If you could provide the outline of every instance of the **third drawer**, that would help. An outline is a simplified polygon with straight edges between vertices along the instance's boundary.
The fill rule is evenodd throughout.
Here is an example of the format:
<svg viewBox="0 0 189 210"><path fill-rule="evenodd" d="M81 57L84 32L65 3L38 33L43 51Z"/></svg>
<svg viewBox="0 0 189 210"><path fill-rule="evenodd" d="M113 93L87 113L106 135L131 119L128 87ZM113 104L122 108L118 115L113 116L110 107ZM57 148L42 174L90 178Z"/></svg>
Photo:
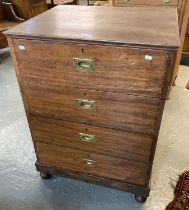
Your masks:
<svg viewBox="0 0 189 210"><path fill-rule="evenodd" d="M31 130L34 143L35 142L43 142L48 144L57 145L65 147L75 148L75 149L90 152L112 156L123 159L136 162L145 163L149 163L150 152L153 141L153 137L148 135L125 132L113 129L110 129L99 127L82 124L68 122L64 121L37 117L31 116L30 126Z"/></svg>

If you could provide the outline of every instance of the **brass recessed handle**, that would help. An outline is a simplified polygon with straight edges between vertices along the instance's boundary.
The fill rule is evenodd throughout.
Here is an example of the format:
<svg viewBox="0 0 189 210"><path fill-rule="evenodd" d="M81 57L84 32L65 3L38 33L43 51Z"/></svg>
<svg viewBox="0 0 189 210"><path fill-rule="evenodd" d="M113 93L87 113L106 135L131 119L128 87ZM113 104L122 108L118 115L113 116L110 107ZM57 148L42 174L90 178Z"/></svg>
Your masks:
<svg viewBox="0 0 189 210"><path fill-rule="evenodd" d="M96 111L96 102L94 101L85 100L81 99L77 99L76 102L76 107L80 109L94 111Z"/></svg>
<svg viewBox="0 0 189 210"><path fill-rule="evenodd" d="M90 72L94 72L95 70L95 61L91 59L85 59L77 58L73 58L73 60L72 64L74 69L78 71Z"/></svg>
<svg viewBox="0 0 189 210"><path fill-rule="evenodd" d="M170 0L161 0L165 3L170 3L172 1Z"/></svg>
<svg viewBox="0 0 189 210"><path fill-rule="evenodd" d="M80 133L78 133L80 140L84 142L91 143L95 143L95 135Z"/></svg>
<svg viewBox="0 0 189 210"><path fill-rule="evenodd" d="M92 167L96 166L96 161L91 160L87 159L83 159L82 158L81 163L86 166Z"/></svg>

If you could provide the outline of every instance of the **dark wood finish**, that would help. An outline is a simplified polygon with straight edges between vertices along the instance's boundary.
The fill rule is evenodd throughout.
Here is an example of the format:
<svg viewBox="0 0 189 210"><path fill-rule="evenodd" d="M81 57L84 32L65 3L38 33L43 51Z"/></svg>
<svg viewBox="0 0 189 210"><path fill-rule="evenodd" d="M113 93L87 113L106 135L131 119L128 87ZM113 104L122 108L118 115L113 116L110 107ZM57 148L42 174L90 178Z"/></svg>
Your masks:
<svg viewBox="0 0 189 210"><path fill-rule="evenodd" d="M81 124L58 120L43 118L32 116L30 125L34 142L38 141L51 144L59 145L65 147L69 147L89 152L93 152L117 157L118 158L123 158L128 160L133 161L144 163L149 163L149 156L152 143L152 136L121 131L117 130L109 129L102 127L97 127L85 124ZM81 141L79 134L80 133L95 135L95 142L93 143ZM142 143L142 147L140 146Z"/></svg>
<svg viewBox="0 0 189 210"><path fill-rule="evenodd" d="M153 9L145 7L129 8L104 7L70 6L65 6L60 5L30 20L30 24L32 24L32 30L28 31L27 22L16 27L12 30L7 31L6 34L12 36L14 35L22 37L26 36L31 38L38 37L57 39L62 39L72 41L76 40L90 42L97 42L116 45L121 44L131 44L137 46L141 44L143 48L150 45L151 47L172 48L176 48L179 44L179 38L177 29L178 27L177 22L174 21L177 19L177 10L174 8L153 8ZM149 17L150 17L153 24L149 24ZM88 17L99 17L92 20ZM68 22L73 24L67 24ZM158 36L156 35L158 30Z"/></svg>
<svg viewBox="0 0 189 210"><path fill-rule="evenodd" d="M78 171L74 171L66 169L62 170L63 169L58 169L54 167L42 164L38 162L36 162L36 169L40 172L49 173L52 175L65 176L63 177L69 178L78 179L86 182L103 185L109 187L115 188L123 191L127 191L138 195L139 196L144 196L148 197L149 195L150 190L148 185L145 186L145 187L128 183L126 182L122 182L115 180L105 178L92 175L84 173L82 173Z"/></svg>
<svg viewBox="0 0 189 210"><path fill-rule="evenodd" d="M163 86L162 95L162 100L159 108L159 112L157 116L157 121L156 123L153 143L151 148L150 159L150 163L153 163L154 157L155 152L158 139L159 132L162 118L164 107L167 95L169 84L169 77L174 64L174 60L176 52L177 51L170 51L168 60L167 65L165 77ZM146 180L149 180L151 175L152 168L152 164L149 164Z"/></svg>
<svg viewBox="0 0 189 210"><path fill-rule="evenodd" d="M40 85L29 83L22 83L27 99L29 103L29 109L32 114L40 116L52 117L56 119L66 120L102 126L124 130L142 133L153 134L157 116L158 112L158 108L160 101L157 99L145 98L138 96L133 97L132 95L120 94L108 92L92 91L82 89L60 88L53 87L53 85L48 85L41 83ZM84 99L91 100L96 102L96 111L84 110L77 108L75 104L77 99Z"/></svg>
<svg viewBox="0 0 189 210"><path fill-rule="evenodd" d="M40 177L43 179L50 179L51 177L51 175L46 173L40 172Z"/></svg>
<svg viewBox="0 0 189 210"><path fill-rule="evenodd" d="M166 91L168 87L168 76L173 63L174 56L178 42L178 29L176 25L177 19L174 8L162 8L163 13L158 14L157 9L141 8L135 9L113 8L101 8L81 7L88 19L84 18L83 13L78 13L78 8L71 6L53 8L55 9L31 20L34 27L30 34L25 31L27 23L7 32L12 55L27 115L37 157L36 169L43 173L53 175L61 175L105 185L132 192L138 197L142 198L149 196L149 183L152 165L165 101ZM96 72L78 72L72 69L72 57L95 59L96 63ZM161 29L160 39L154 36L155 27L151 25L145 32L147 21L143 18L139 20L136 16L140 13L144 18L148 10L148 18L157 20L156 29ZM74 105L77 99L85 99L96 102L95 110L83 110ZM59 21L55 26L50 25L49 32L44 33L46 29L37 28L43 23L46 27L48 15L56 15L62 18L64 22ZM83 32L83 27L75 28L73 24L70 29L67 14L75 10L74 17L81 26L88 25ZM94 143L80 142L78 138L79 132L97 136ZM130 25L124 28L121 21L126 11L130 12ZM103 21L89 21L95 15L103 16ZM161 22L161 16L165 12L168 22ZM109 26L111 21L114 33L110 35ZM144 26L141 31L135 22L140 22L140 26ZM103 22L107 22L107 27L101 28ZM110 15L116 17L115 21L110 20ZM154 72L159 72L158 76ZM129 31L130 35L126 36Z"/></svg>
<svg viewBox="0 0 189 210"><path fill-rule="evenodd" d="M77 88L86 88L92 90L96 90L118 92L122 92L137 95L142 95L156 97L161 97L162 82L164 77L167 58L167 51L128 48L104 46L95 45L95 46L83 44L65 44L60 42L56 42L29 40L14 40L15 50L18 62L19 61L21 78L24 77L22 80L31 79L38 83L41 82L45 83L49 85L55 84L61 86L71 86ZM72 67L73 58L86 58L95 60L95 72L82 72L74 70L73 65ZM145 60L146 54L153 57L153 61ZM19 49L19 45L27 46L26 49L22 51ZM51 54L47 53L49 48L51 49ZM48 63L43 61L48 57Z"/></svg>
<svg viewBox="0 0 189 210"><path fill-rule="evenodd" d="M146 198L148 197L142 196L135 195L135 198L137 202L142 203L146 203L144 202L148 199Z"/></svg>
<svg viewBox="0 0 189 210"><path fill-rule="evenodd" d="M3 7L0 3L0 20L3 20L5 16L4 17L4 12Z"/></svg>
<svg viewBox="0 0 189 210"><path fill-rule="evenodd" d="M166 2L162 0L127 0L129 1L121 0L113 0L113 5L116 6L177 6L178 4L178 0L171 0L168 2Z"/></svg>
<svg viewBox="0 0 189 210"><path fill-rule="evenodd" d="M38 161L43 164L53 166L57 168L64 169L68 169L73 170L106 178L113 179L120 181L131 183L143 186L145 185L145 179L147 167L147 164L138 163L125 160L114 157L107 156L90 152L87 152L80 150L71 149L67 147L59 147L59 146L36 142L36 143ZM94 166L88 166L83 164L82 162L84 159L89 160L95 161Z"/></svg>

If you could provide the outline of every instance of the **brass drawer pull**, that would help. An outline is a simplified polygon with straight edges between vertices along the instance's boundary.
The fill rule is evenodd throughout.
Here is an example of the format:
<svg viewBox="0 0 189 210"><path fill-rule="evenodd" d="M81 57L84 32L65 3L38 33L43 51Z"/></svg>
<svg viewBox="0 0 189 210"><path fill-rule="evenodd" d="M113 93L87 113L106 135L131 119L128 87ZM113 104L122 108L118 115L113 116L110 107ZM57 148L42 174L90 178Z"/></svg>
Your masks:
<svg viewBox="0 0 189 210"><path fill-rule="evenodd" d="M77 108L87 110L96 111L96 102L95 101L91 101L87 100L77 99L76 102L76 106Z"/></svg>
<svg viewBox="0 0 189 210"><path fill-rule="evenodd" d="M82 159L81 163L86 166L93 167L96 165L96 161L91 160L87 159Z"/></svg>
<svg viewBox="0 0 189 210"><path fill-rule="evenodd" d="M164 4L165 3L170 3L172 1L170 0L162 0Z"/></svg>
<svg viewBox="0 0 189 210"><path fill-rule="evenodd" d="M78 71L90 72L94 72L95 70L95 61L91 59L87 59L73 58L73 62L72 64L74 69Z"/></svg>
<svg viewBox="0 0 189 210"><path fill-rule="evenodd" d="M81 141L91 143L95 143L95 135L86 134L82 133L77 134L79 135Z"/></svg>

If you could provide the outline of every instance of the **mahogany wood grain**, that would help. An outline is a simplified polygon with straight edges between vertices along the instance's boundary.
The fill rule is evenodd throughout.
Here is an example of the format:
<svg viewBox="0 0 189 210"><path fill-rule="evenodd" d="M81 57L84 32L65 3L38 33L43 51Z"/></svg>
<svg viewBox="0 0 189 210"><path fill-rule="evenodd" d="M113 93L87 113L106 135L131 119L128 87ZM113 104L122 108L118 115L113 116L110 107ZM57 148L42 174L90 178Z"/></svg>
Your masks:
<svg viewBox="0 0 189 210"><path fill-rule="evenodd" d="M121 190L130 192L140 196L144 196L148 197L149 195L150 190L148 184L148 183L144 186L137 185L131 184L127 182L123 182L111 179L109 179L93 175L79 172L80 171L76 171L65 169L60 169L50 166L42 164L38 162L36 162L36 169L40 172L42 172L47 174L51 173L50 174L59 176L63 176L67 178L70 178L80 180L91 183L103 185L107 187L110 187L115 188Z"/></svg>
<svg viewBox="0 0 189 210"><path fill-rule="evenodd" d="M65 147L56 146L38 142L36 142L37 154L39 162L46 165L53 166L60 169L68 169L78 171L89 174L93 174L99 176L108 178L139 185L144 186L146 174L147 164L137 163L124 160L113 157L103 155L90 152L84 152L86 151L72 149ZM87 159L95 161L97 163L93 166L87 166L81 163L83 159Z"/></svg>
<svg viewBox="0 0 189 210"><path fill-rule="evenodd" d="M40 116L52 117L56 119L60 119L106 127L115 128L128 131L150 134L153 134L157 116L159 110L158 109L160 101L159 99L147 98L139 96L128 95L124 94L118 94L109 92L95 91L83 89L75 89L67 87L61 88L51 85L41 83L41 84L34 83L34 79L30 80L32 81L26 83L22 83L29 105L29 109L32 114ZM86 110L80 109L76 107L76 100L78 99L87 100L91 101L95 101L96 105L96 111Z"/></svg>
<svg viewBox="0 0 189 210"><path fill-rule="evenodd" d="M171 0L168 2L166 2L162 0L126 0L128 1L122 0L113 0L113 5L116 6L177 6L178 4L178 0Z"/></svg>
<svg viewBox="0 0 189 210"><path fill-rule="evenodd" d="M49 119L32 116L30 126L34 142L38 141L62 146L67 147L75 148L80 150L84 150L88 152L93 152L121 158L132 161L147 163L149 162L149 158L152 141L152 136L138 134L116 130L92 126L84 124L73 123L59 120ZM89 134L95 136L95 141L96 142L92 143L81 141L79 133Z"/></svg>
<svg viewBox="0 0 189 210"><path fill-rule="evenodd" d="M105 7L71 6L66 5L64 6L60 5L30 20L25 22L25 24L21 24L13 29L11 29L6 32L7 36L27 37L31 39L32 37L58 39L88 42L112 44L116 45L121 44L140 46L144 47L146 46L150 47L173 48L177 48L179 44L178 28L177 21L177 12L176 8L163 7L160 9L157 7L152 8L144 7L131 7L127 8ZM28 30L28 25L32 26L31 30Z"/></svg>
<svg viewBox="0 0 189 210"><path fill-rule="evenodd" d="M168 82L168 78L178 43L178 36L177 17L175 9L166 7L160 10L154 7L148 8L114 8L71 7L58 7L7 32L12 55L32 135L37 158L37 170L48 174L59 174L92 182L99 183L134 193L138 196L149 196L149 182L163 110ZM85 72L77 72L71 68L72 64L72 57L96 58L96 70L93 75ZM77 98L96 102L96 111L78 109L75 105ZM85 144L76 140L79 131L96 136L96 144L92 148L90 144ZM86 163L95 165L90 167L80 163L84 159L88 159ZM70 18L71 11L75 20L72 25ZM149 25L149 18L154 23ZM98 19L91 18L98 15ZM149 53L154 53L151 58ZM160 32L158 37L156 31Z"/></svg>
<svg viewBox="0 0 189 210"><path fill-rule="evenodd" d="M151 148L150 159L150 164L148 166L148 170L146 178L146 181L150 180L153 163L156 147L158 139L159 132L160 130L161 122L163 114L164 107L166 99L168 87L169 85L169 78L172 68L174 64L175 52L170 50L167 65L167 67L163 86L162 99L159 109L159 114L158 112L157 119L155 129L155 131L153 139L153 143Z"/></svg>
<svg viewBox="0 0 189 210"><path fill-rule="evenodd" d="M140 49L106 46L79 44L66 44L59 42L55 42L31 40L24 40L13 40L15 51L19 65L20 74L23 79L29 78L39 83L43 82L49 85L54 84L62 86L71 86L77 88L86 88L92 90L96 90L118 92L122 92L130 94L149 96L156 97L161 97L162 83L164 77L167 59L167 52L159 50ZM83 72L74 70L73 65L72 67L73 58L85 58L95 60L95 72ZM145 59L145 55L153 57L151 61ZM25 46L26 50L20 50L18 46Z"/></svg>

